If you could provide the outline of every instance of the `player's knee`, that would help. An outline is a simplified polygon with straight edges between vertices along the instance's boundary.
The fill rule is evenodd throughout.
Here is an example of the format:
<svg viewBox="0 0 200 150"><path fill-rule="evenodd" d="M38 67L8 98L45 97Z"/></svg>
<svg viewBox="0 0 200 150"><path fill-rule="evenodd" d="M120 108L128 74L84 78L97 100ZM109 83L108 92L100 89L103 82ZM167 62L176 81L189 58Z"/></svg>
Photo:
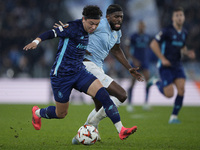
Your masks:
<svg viewBox="0 0 200 150"><path fill-rule="evenodd" d="M68 112L66 111L62 111L64 112L59 112L57 115L58 118L61 119L65 118L65 116L66 116Z"/></svg>
<svg viewBox="0 0 200 150"><path fill-rule="evenodd" d="M178 95L179 95L183 96L185 92L185 91L184 87L182 87L178 89Z"/></svg>
<svg viewBox="0 0 200 150"><path fill-rule="evenodd" d="M127 98L127 94L125 90L122 92L120 92L120 94L118 98L120 101L121 102L123 103Z"/></svg>
<svg viewBox="0 0 200 150"><path fill-rule="evenodd" d="M165 91L165 96L168 98L172 98L174 94L174 92L172 91L167 91L166 93Z"/></svg>

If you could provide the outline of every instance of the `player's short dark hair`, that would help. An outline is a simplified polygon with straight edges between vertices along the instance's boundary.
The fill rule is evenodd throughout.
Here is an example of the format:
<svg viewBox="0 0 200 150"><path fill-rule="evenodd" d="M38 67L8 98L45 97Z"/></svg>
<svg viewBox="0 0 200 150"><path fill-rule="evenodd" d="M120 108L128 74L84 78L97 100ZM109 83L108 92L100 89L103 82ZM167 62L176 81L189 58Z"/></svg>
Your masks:
<svg viewBox="0 0 200 150"><path fill-rule="evenodd" d="M98 6L94 5L88 5L84 7L83 10L82 14L85 18L86 19L100 19L102 15L102 12Z"/></svg>
<svg viewBox="0 0 200 150"><path fill-rule="evenodd" d="M108 15L118 11L123 11L120 5L116 4L112 4L107 8L106 15Z"/></svg>
<svg viewBox="0 0 200 150"><path fill-rule="evenodd" d="M172 12L174 13L175 12L180 11L184 12L184 8L179 6L180 7L175 7Z"/></svg>

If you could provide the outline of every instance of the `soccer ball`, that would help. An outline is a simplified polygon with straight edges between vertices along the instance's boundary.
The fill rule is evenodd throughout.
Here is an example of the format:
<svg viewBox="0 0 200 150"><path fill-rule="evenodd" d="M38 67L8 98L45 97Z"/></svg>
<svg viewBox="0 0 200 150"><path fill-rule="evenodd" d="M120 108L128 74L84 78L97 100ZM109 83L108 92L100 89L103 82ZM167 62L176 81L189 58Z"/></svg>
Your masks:
<svg viewBox="0 0 200 150"><path fill-rule="evenodd" d="M84 125L80 127L76 136L76 138L81 144L86 145L91 145L95 143L98 139L98 131L94 126L90 125Z"/></svg>

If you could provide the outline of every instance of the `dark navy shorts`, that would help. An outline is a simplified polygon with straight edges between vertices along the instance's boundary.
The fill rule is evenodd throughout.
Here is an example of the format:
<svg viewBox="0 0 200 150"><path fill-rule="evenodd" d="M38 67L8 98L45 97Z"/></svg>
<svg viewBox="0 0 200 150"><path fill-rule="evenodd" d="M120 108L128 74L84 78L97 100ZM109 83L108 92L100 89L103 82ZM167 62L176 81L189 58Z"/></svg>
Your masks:
<svg viewBox="0 0 200 150"><path fill-rule="evenodd" d="M89 73L86 69L82 69L82 70L78 72L75 74L71 75L67 75L63 77L53 76L51 76L51 84L54 96L54 98L57 102L64 103L68 102L69 100L70 95L73 88L76 89L81 92L87 93L87 91L90 85L97 79L93 74Z"/></svg>
<svg viewBox="0 0 200 150"><path fill-rule="evenodd" d="M160 77L162 81L164 86L166 86L174 82L174 80L180 78L184 78L184 79L186 78L183 67L180 65L181 66L171 67L163 67L159 68L159 71Z"/></svg>

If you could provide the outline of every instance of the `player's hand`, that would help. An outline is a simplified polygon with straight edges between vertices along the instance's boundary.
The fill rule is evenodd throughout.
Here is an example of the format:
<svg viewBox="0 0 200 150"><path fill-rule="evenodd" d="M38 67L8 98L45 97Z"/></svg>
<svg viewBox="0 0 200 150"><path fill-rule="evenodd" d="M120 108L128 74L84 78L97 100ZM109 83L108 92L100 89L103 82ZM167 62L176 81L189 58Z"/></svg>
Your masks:
<svg viewBox="0 0 200 150"><path fill-rule="evenodd" d="M196 56L194 50L188 50L187 52L187 56L191 59L195 59Z"/></svg>
<svg viewBox="0 0 200 150"><path fill-rule="evenodd" d="M60 26L65 27L69 25L67 24L63 24L60 20L59 22L60 24L55 23L53 27L56 28L58 28Z"/></svg>
<svg viewBox="0 0 200 150"><path fill-rule="evenodd" d="M139 81L141 82L144 81L144 77L139 73L136 71L140 68L138 67L136 68L130 68L129 71L133 77L134 77Z"/></svg>
<svg viewBox="0 0 200 150"><path fill-rule="evenodd" d="M26 51L30 49L36 49L37 48L37 44L35 42L31 42L33 43L30 43L23 48L23 50L27 50Z"/></svg>
<svg viewBox="0 0 200 150"><path fill-rule="evenodd" d="M86 55L88 55L92 56L92 52L91 54L88 50L84 50L86 51Z"/></svg>
<svg viewBox="0 0 200 150"><path fill-rule="evenodd" d="M165 58L161 60L163 66L168 67L172 66L171 65L170 61L167 59Z"/></svg>

